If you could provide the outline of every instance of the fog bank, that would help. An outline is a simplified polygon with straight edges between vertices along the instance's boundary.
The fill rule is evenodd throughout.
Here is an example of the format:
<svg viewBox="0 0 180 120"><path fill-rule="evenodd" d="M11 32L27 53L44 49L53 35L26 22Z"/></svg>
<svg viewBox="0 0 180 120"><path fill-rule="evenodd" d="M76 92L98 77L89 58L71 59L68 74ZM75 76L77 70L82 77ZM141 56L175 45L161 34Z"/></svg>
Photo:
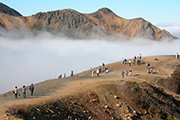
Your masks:
<svg viewBox="0 0 180 120"><path fill-rule="evenodd" d="M103 61L106 64L115 62L119 61L123 58L131 58L138 55L141 52L143 56L162 55L174 55L180 51L179 44L180 46L180 39L171 41L166 40L159 42L141 38L137 38L130 40L115 41L107 40L71 40L67 38L63 38L55 37L47 32L43 32L35 36L28 35L19 39L15 38L11 36L6 38L0 37L0 83L0 94L7 92L13 89L16 84L19 88L25 85L29 85L32 83L37 83L46 80L50 79L57 78L59 74L65 73L69 76L72 69L76 73L78 73L87 70L91 67L96 67L102 64Z"/></svg>

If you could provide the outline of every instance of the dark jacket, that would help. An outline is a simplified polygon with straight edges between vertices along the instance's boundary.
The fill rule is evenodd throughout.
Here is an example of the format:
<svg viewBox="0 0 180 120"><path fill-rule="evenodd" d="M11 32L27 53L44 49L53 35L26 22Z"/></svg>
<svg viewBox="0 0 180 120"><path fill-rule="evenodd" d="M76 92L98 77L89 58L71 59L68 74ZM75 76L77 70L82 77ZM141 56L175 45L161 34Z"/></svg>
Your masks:
<svg viewBox="0 0 180 120"><path fill-rule="evenodd" d="M34 90L34 86L32 84L29 88L29 90L33 91Z"/></svg>

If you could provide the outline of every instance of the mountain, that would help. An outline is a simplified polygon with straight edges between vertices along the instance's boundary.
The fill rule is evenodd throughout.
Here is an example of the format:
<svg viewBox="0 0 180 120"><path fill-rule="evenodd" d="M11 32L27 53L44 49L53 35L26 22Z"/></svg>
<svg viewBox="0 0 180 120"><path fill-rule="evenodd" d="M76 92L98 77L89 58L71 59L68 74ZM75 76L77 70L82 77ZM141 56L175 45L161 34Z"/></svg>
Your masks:
<svg viewBox="0 0 180 120"><path fill-rule="evenodd" d="M67 9L48 12L44 12L44 13L41 12L31 16L25 17L20 15L10 14L11 13L19 13L17 12L13 12L16 10L11 9L5 5L1 4L1 11L6 11L4 10L8 8L9 9L5 12L0 12L0 27L8 30L9 29L21 30L23 28L27 29L29 31L36 31L34 30L43 31L47 31L55 35L64 36L65 36L76 39L95 38L103 38L107 37L112 36L118 39L129 38L141 37L159 41L164 39L165 38L176 39L176 37L172 36L168 31L164 30L162 30L142 18L130 19L125 19L123 18L118 16L109 9L107 8L103 8L93 13L89 14L83 14L71 9Z"/></svg>
<svg viewBox="0 0 180 120"><path fill-rule="evenodd" d="M0 3L0 12L2 12L9 15L16 16L22 16L20 13L13 9L7 6L2 3Z"/></svg>

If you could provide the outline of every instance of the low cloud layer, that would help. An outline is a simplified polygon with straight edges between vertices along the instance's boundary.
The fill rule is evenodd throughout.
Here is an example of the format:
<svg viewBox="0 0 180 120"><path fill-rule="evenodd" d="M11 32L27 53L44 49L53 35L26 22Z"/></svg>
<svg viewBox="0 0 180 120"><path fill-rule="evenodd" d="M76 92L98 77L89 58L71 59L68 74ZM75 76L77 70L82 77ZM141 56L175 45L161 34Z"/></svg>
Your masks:
<svg viewBox="0 0 180 120"><path fill-rule="evenodd" d="M15 32L11 32L11 34L7 33L7 38L0 37L0 74L0 78L1 82L0 87L0 94L9 91L16 85L21 88L24 85L29 85L32 83L37 83L46 80L50 79L57 78L59 74L65 73L69 76L72 69L76 73L78 73L88 69L91 67L96 67L102 64L103 61L106 64L114 62L119 61L123 58L131 58L138 55L141 52L143 56L164 55L175 55L178 51L180 54L179 44L180 46L180 39L171 41L166 40L159 42L141 38L137 38L130 40L115 41L107 40L71 40L67 38L63 38L55 37L47 32L43 32L33 37L31 33L27 33L22 37L23 34L19 34ZM174 32L180 34L178 30ZM14 34L17 37L13 37Z"/></svg>

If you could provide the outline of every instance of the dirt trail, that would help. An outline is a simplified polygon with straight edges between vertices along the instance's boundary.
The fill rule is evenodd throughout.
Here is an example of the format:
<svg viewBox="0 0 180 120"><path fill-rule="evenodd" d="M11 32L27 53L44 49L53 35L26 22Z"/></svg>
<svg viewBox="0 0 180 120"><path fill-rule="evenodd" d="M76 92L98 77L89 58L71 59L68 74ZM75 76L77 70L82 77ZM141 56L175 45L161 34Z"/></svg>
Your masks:
<svg viewBox="0 0 180 120"><path fill-rule="evenodd" d="M17 100L14 97L13 93L6 93L0 96L0 120L7 119L7 115L5 118L5 112L10 106L22 104L35 104L42 103L42 102L54 99L59 99L66 96L71 95L75 95L75 94L92 88L99 85L104 84L114 83L118 81L124 85L124 81L132 81L141 82L145 81L151 83L155 82L157 77L158 78L164 78L168 77L172 73L176 66L176 65L180 64L180 59L175 59L175 56L151 56L149 57L143 57L142 60L142 64L140 65L132 64L129 68L129 64L124 65L120 62L113 63L107 65L109 69L110 73L107 75L103 73L100 73L100 77L97 77L95 73L93 78L92 76L91 78L91 74L89 70L73 76L74 77L70 77L59 79L55 79L46 81L36 84L35 83L35 87L34 96L30 96L30 92L27 85L27 98L23 99L22 96L18 96ZM132 71L132 76L126 76L125 74L125 78L122 78L121 75L122 70L124 71L130 68L131 68L133 72ZM156 74L148 74L147 72L146 63L149 62L151 67L153 67L153 72ZM19 93L21 94L21 89L19 89ZM96 69L98 68L94 68L94 72ZM154 59L157 58L157 60ZM133 59L130 60L133 61Z"/></svg>

